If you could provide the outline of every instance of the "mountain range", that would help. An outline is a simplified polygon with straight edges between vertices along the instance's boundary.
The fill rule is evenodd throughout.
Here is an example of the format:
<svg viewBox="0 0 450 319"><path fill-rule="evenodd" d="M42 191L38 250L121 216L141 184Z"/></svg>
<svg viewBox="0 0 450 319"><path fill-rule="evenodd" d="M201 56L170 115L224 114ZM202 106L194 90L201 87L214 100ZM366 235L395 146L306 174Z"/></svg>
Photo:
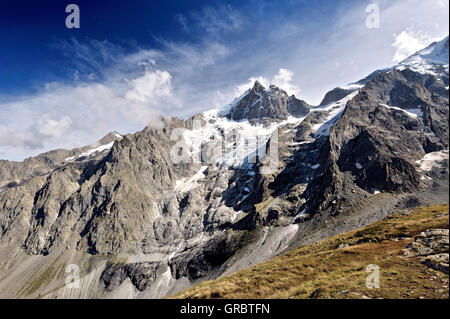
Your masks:
<svg viewBox="0 0 450 319"><path fill-rule="evenodd" d="M313 106L273 85L267 88L256 81L252 87L228 105L201 113L184 120L166 115L137 133L123 135L113 131L94 144L71 150L55 150L20 162L0 161L0 298L157 298L169 296L203 281L230 274L308 244L367 225L401 209L448 202L449 37L418 52L393 67L375 71L360 81L329 91L318 106ZM67 284L68 265L75 265L80 277L78 288Z"/></svg>

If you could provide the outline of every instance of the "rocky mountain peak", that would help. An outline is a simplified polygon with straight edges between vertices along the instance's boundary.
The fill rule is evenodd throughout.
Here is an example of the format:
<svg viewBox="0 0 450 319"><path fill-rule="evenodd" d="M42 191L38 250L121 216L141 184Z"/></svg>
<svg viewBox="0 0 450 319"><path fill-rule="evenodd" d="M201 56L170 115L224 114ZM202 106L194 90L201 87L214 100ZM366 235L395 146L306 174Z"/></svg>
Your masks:
<svg viewBox="0 0 450 319"><path fill-rule="evenodd" d="M437 75L444 73L448 75L449 71L449 36L440 41L434 42L424 49L420 50L399 63L399 65L395 68L400 69L408 68L414 71L421 73L425 73Z"/></svg>
<svg viewBox="0 0 450 319"><path fill-rule="evenodd" d="M387 68L376 70L364 78L358 81L342 87L337 87L326 93L319 106L324 106L339 100L358 89L363 87L367 83L376 78L392 71L396 74L394 70L401 71L407 69L419 74L428 74L434 76L448 85L449 63L449 37L447 36L446 38L432 43L424 49L418 51L405 59L398 64Z"/></svg>
<svg viewBox="0 0 450 319"><path fill-rule="evenodd" d="M289 96L285 91L272 84L267 89L259 82L255 80L253 87L233 102L231 109L225 116L230 119L238 121L243 120L248 120L252 122L267 123L282 121L286 120L290 116L301 117L306 115L309 111L310 105L304 101L298 99L293 95Z"/></svg>
<svg viewBox="0 0 450 319"><path fill-rule="evenodd" d="M429 63L442 64L449 64L449 38L448 36L442 40L434 42L424 49L418 51L414 54L402 61L400 64L411 62L416 59L416 60L420 58Z"/></svg>
<svg viewBox="0 0 450 319"><path fill-rule="evenodd" d="M257 79L254 83L253 88L251 90L252 92L259 93L265 90L265 88Z"/></svg>
<svg viewBox="0 0 450 319"><path fill-rule="evenodd" d="M102 145L111 143L112 142L116 140L120 140L122 139L122 135L115 131L112 131L107 134L97 142L97 143Z"/></svg>

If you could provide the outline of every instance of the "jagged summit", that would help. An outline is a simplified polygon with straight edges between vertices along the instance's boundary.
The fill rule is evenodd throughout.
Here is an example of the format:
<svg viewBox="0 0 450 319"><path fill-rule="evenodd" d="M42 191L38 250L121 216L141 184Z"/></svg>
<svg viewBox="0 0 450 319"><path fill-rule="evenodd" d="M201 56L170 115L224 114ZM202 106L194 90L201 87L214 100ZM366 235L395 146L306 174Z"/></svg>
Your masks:
<svg viewBox="0 0 450 319"><path fill-rule="evenodd" d="M255 81L253 87L247 91L237 99L233 103L228 111L224 116L234 121L247 120L254 122L261 122L266 121L270 122L275 121L282 121L288 119L289 116L302 117L307 115L311 106L304 101L298 99L293 95L290 96L283 90L274 85L270 85L267 89L258 81Z"/></svg>
<svg viewBox="0 0 450 319"><path fill-rule="evenodd" d="M107 144L112 142L116 140L120 140L123 138L122 135L115 131L111 131L102 138L96 143L101 144Z"/></svg>
<svg viewBox="0 0 450 319"><path fill-rule="evenodd" d="M254 85L252 89L250 89L256 92L260 92L265 90L265 88L257 79L254 83Z"/></svg>

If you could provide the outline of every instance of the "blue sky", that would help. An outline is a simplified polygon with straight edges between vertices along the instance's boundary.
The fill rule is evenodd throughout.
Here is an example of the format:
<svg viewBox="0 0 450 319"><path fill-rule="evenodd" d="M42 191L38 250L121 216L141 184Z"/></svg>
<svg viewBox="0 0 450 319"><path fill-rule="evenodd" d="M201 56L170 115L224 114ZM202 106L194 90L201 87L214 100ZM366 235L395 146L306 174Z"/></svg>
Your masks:
<svg viewBox="0 0 450 319"><path fill-rule="evenodd" d="M113 130L125 133L138 131L162 113L183 117L228 103L258 79L265 84L273 83L313 104L317 104L329 89L358 80L374 70L389 66L433 41L448 36L448 1L441 0L353 1L309 1L297 0L275 1L93 1L6 1L0 3L0 158L19 160L56 148L70 148L91 143ZM66 29L65 24L65 8L70 2L80 6L81 29ZM373 2L380 8L380 28L367 28L365 8Z"/></svg>

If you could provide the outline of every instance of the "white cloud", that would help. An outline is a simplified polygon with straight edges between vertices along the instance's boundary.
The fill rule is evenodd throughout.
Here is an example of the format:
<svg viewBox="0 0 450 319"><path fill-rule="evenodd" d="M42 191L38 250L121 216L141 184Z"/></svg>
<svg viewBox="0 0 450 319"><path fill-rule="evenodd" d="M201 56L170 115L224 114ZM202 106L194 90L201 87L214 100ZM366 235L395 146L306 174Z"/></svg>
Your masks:
<svg viewBox="0 0 450 319"><path fill-rule="evenodd" d="M38 127L37 129L39 133L45 136L53 137L57 138L62 136L70 127L73 121L67 116L62 117L58 120L52 119L48 113L38 120Z"/></svg>
<svg viewBox="0 0 450 319"><path fill-rule="evenodd" d="M0 153L4 154L8 150L11 148L18 148L35 149L39 148L43 146L37 137L28 132L27 133L19 132L11 132L9 128L4 125L0 125L0 144L3 148L0 148Z"/></svg>
<svg viewBox="0 0 450 319"><path fill-rule="evenodd" d="M228 92L216 94L219 89L211 90L211 85L217 85L204 76L213 73L218 61L227 57L229 51L227 46L216 41L206 40L197 44L175 43L162 39L157 39L161 45L162 50L140 49L130 54L124 54L124 50L106 41L89 41L81 43L75 40L67 41L55 46L66 55L72 58L67 60L73 73L78 75L76 81L70 85L56 82L44 83L36 95L12 96L0 103L0 125L2 125L2 135L0 141L0 150L2 157L13 160L20 160L56 148L71 148L90 144L112 130L124 133L132 133L142 129L160 115L168 114L183 117L228 101L230 97Z"/></svg>
<svg viewBox="0 0 450 319"><path fill-rule="evenodd" d="M162 97L170 96L172 95L171 76L167 71L156 70L155 72L147 72L142 76L134 79L130 81L132 89L126 92L125 98L129 100L135 100L141 102L146 102L155 101Z"/></svg>
<svg viewBox="0 0 450 319"><path fill-rule="evenodd" d="M235 86L234 91L235 97L239 97L240 96L245 92L253 87L254 84L257 80L262 85L267 88L270 84L270 81L264 77L260 76L256 77L250 77L247 82L240 84Z"/></svg>
<svg viewBox="0 0 450 319"><path fill-rule="evenodd" d="M185 32L187 33L191 32L190 31L189 27L187 23L187 18L182 14L180 14L176 16L176 19L182 27Z"/></svg>
<svg viewBox="0 0 450 319"><path fill-rule="evenodd" d="M190 12L189 17L197 28L207 32L210 36L215 37L219 34L231 32L240 29L244 24L244 19L239 12L229 5L221 5L216 7L208 6L203 7L200 11L194 12ZM188 28L186 19L179 21L185 31Z"/></svg>
<svg viewBox="0 0 450 319"><path fill-rule="evenodd" d="M418 51L422 49L437 39L434 39L427 35L422 32L416 32L412 30L404 30L398 34L394 34L394 41L391 45L395 48L395 52L392 61L396 63L400 62L411 55Z"/></svg>
<svg viewBox="0 0 450 319"><path fill-rule="evenodd" d="M281 88L286 91L289 95L295 94L299 94L299 88L295 85L292 82L294 76L293 72L289 70L284 68L280 68L278 72L274 77L271 83Z"/></svg>
<svg viewBox="0 0 450 319"><path fill-rule="evenodd" d="M114 130L127 133L141 129L156 117L176 107L177 101L172 95L171 76L169 72L162 70L151 70L147 68L143 73L134 75L130 80L115 81L99 83L82 84L75 86L53 83L48 85L38 94L24 97L0 104L0 150L7 155L7 159L20 160L31 155L36 155L42 152L57 148L71 148L86 145L92 143L110 131Z"/></svg>
<svg viewBox="0 0 450 319"><path fill-rule="evenodd" d="M227 99L227 97L219 90L215 93L214 97L214 101L213 103L215 108L218 108L224 105L228 102Z"/></svg>
<svg viewBox="0 0 450 319"><path fill-rule="evenodd" d="M439 4L437 5L441 7L441 8L445 8L446 6L445 2L441 0L439 0L435 3Z"/></svg>

